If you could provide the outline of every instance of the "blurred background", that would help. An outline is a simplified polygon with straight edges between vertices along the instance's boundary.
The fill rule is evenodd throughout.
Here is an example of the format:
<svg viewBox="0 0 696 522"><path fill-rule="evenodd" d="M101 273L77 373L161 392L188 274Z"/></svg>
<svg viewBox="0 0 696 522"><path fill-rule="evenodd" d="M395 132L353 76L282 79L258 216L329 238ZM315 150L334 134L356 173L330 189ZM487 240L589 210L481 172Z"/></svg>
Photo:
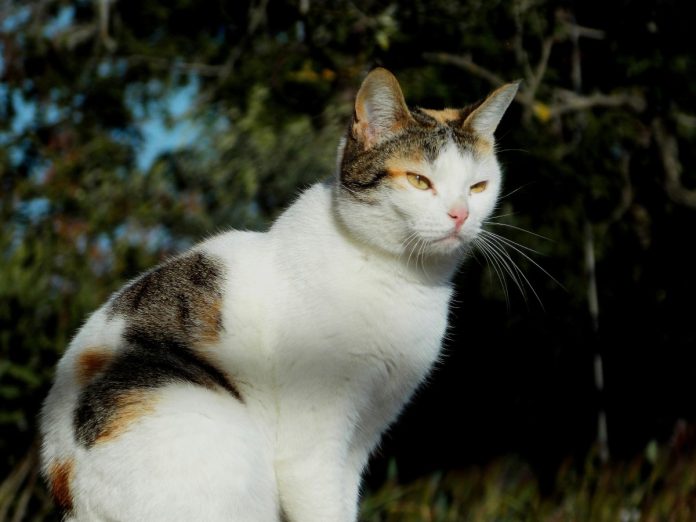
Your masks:
<svg viewBox="0 0 696 522"><path fill-rule="evenodd" d="M696 521L696 255L693 243L696 220L696 73L693 23L685 13L687 1L426 0L316 1L0 0L0 521L59 520L36 469L36 414L51 382L56 361L87 314L134 275L214 232L230 228L263 229L309 183L332 176L337 142L352 114L352 99L365 73L378 64L395 72L410 104L436 109L471 104L504 82L522 78L522 89L498 130L499 155L506 172L505 196L490 231L504 236L496 255L479 253L462 268L444 360L387 436L368 470L362 518L367 521Z"/></svg>

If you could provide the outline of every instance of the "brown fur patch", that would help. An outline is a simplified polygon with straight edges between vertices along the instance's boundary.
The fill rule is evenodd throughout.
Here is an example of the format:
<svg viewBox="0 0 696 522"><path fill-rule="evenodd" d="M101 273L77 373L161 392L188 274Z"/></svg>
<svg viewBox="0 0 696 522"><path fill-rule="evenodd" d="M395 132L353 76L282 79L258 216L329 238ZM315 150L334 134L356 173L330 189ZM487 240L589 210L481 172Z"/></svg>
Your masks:
<svg viewBox="0 0 696 522"><path fill-rule="evenodd" d="M221 312L222 300L218 299L210 303L201 303L202 308L198 310L198 315L199 327L196 332L195 343L206 345L218 343L220 336L220 332L222 328L222 314Z"/></svg>
<svg viewBox="0 0 696 522"><path fill-rule="evenodd" d="M142 389L135 388L122 392L119 396L115 398L115 408L112 414L108 420L102 427L94 442L97 443L103 443L114 439L128 430L132 424L142 417L154 412L155 399L153 394Z"/></svg>
<svg viewBox="0 0 696 522"><path fill-rule="evenodd" d="M112 312L126 316L128 323L125 337L130 338L143 336L166 343L173 341L189 346L215 343L219 338L219 334L222 329L222 318L220 310L222 299L220 288L222 280L222 266L216 259L201 252L196 252L183 255L159 266L143 275L120 292L112 304Z"/></svg>
<svg viewBox="0 0 696 522"><path fill-rule="evenodd" d="M493 145L490 141L480 137L477 137L473 144L474 154L479 158L487 155L493 153Z"/></svg>
<svg viewBox="0 0 696 522"><path fill-rule="evenodd" d="M385 161L385 169L389 177L394 178L405 176L407 172L420 173L423 169L423 165L424 159L422 153L415 154L415 153L407 157L399 155L397 156L393 156Z"/></svg>
<svg viewBox="0 0 696 522"><path fill-rule="evenodd" d="M90 382L100 373L105 369L113 357L112 351L105 347L88 347L78 356L75 370L77 379L79 384L84 385Z"/></svg>
<svg viewBox="0 0 696 522"><path fill-rule="evenodd" d="M70 486L72 478L74 463L72 459L68 459L61 461L55 461L51 466L48 473L48 479L52 496L57 506L66 512L72 511L73 505L73 499Z"/></svg>
<svg viewBox="0 0 696 522"><path fill-rule="evenodd" d="M462 115L461 111L458 109L446 108L442 110L425 109L421 108L420 110L440 123L445 124L449 122L460 120Z"/></svg>

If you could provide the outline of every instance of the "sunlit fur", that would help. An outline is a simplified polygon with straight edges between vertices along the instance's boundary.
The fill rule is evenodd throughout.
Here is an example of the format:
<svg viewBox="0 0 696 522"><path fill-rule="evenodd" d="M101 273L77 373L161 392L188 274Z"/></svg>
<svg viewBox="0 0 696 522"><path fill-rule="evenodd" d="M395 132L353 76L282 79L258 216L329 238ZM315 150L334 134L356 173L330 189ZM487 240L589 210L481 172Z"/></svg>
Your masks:
<svg viewBox="0 0 696 522"><path fill-rule="evenodd" d="M372 451L436 362L447 326L453 272L477 239L497 200L502 175L495 157L492 133L516 91L515 84L502 87L481 104L465 110L419 112L406 110L398 83L389 72L379 68L367 77L357 97L355 116L341 146L335 179L309 187L264 233L232 231L213 237L140 277L115 294L86 321L58 365L55 382L41 412L42 470L70 522L193 522L352 522L357 521L361 476ZM409 172L428 177L432 186L425 191L409 184ZM481 193L471 193L471 186L483 180L489 183Z"/></svg>

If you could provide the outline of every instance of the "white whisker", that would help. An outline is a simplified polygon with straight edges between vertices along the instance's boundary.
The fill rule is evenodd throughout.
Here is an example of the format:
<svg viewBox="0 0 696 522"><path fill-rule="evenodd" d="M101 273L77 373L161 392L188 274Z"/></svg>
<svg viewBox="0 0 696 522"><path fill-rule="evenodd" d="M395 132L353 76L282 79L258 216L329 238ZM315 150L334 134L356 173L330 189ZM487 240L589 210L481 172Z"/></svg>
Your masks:
<svg viewBox="0 0 696 522"><path fill-rule="evenodd" d="M515 211L503 214L492 215L488 217L490 218L488 219L494 219L506 217L511 216L517 214Z"/></svg>
<svg viewBox="0 0 696 522"><path fill-rule="evenodd" d="M408 245L409 253L406 264L406 268L408 268L410 264L410 260L417 247L420 240L419 236L415 231L408 241Z"/></svg>
<svg viewBox="0 0 696 522"><path fill-rule="evenodd" d="M501 272L498 262L487 252L487 246L483 240L475 237L473 243L479 250L486 260L489 266L496 276L501 284L501 288L502 288L508 309L510 306L510 300L506 281L504 276Z"/></svg>
<svg viewBox="0 0 696 522"><path fill-rule="evenodd" d="M496 257L506 270L518 288L526 303L527 301L527 295L523 283L526 282L542 306L541 300L529 281L522 271L510 256L508 252L501 246L496 243L493 238L486 240L488 238L482 237L482 238L489 248L489 252Z"/></svg>
<svg viewBox="0 0 696 522"><path fill-rule="evenodd" d="M503 226L507 227L524 232L531 235L535 236L548 241L553 241L553 239L547 237L520 227L513 225L505 223L496 222L488 221L484 221L485 224L490 225Z"/></svg>
<svg viewBox="0 0 696 522"><path fill-rule="evenodd" d="M426 248L429 244L424 240L422 240L417 258L416 257L416 262L418 262L418 256L420 257L421 265L422 270L425 277L428 278L430 277L427 271L425 263Z"/></svg>
<svg viewBox="0 0 696 522"><path fill-rule="evenodd" d="M499 201L505 198L510 196L534 183L535 182L531 182L523 185L511 191L506 194L499 197Z"/></svg>
<svg viewBox="0 0 696 522"><path fill-rule="evenodd" d="M508 246L517 252L533 264L541 271L562 288L566 290L564 286L554 277L540 265L529 256L520 249L515 246L509 242ZM494 235L490 236L497 240L503 236Z"/></svg>
<svg viewBox="0 0 696 522"><path fill-rule="evenodd" d="M521 244L513 240L500 235L493 232L492 231L482 230L481 233L487 236L491 236L496 238L502 241L511 246L516 246L523 249L534 253L538 255L543 255L542 253L530 247Z"/></svg>

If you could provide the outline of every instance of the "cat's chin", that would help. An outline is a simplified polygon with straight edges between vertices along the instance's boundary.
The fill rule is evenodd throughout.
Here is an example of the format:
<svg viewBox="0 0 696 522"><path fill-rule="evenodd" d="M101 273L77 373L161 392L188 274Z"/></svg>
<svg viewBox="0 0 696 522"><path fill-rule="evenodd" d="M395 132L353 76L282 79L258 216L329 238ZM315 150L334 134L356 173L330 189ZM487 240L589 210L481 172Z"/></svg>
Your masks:
<svg viewBox="0 0 696 522"><path fill-rule="evenodd" d="M448 257L449 256L459 256L465 251L468 242L455 232L441 238L428 243L428 251L431 255Z"/></svg>

